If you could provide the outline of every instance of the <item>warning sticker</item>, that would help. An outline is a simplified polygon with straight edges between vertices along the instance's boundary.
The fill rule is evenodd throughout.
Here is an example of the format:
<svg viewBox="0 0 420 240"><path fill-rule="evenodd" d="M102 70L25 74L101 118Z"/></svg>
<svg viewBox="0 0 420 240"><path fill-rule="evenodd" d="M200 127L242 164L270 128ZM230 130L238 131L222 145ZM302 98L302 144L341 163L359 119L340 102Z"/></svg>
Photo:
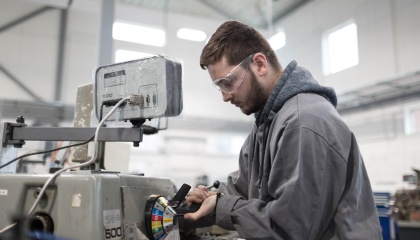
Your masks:
<svg viewBox="0 0 420 240"><path fill-rule="evenodd" d="M72 199L72 207L81 207L81 194L77 193L79 194L73 194Z"/></svg>
<svg viewBox="0 0 420 240"><path fill-rule="evenodd" d="M114 209L110 210L103 210L103 216L104 224L105 228L114 227L120 227L121 225L121 216L120 209Z"/></svg>

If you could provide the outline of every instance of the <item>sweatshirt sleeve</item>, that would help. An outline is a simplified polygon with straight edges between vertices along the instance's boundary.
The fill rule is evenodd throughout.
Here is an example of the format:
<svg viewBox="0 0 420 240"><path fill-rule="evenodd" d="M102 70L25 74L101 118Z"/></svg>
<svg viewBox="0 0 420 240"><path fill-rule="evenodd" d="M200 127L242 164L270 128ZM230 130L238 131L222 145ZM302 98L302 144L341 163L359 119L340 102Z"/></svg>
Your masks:
<svg viewBox="0 0 420 240"><path fill-rule="evenodd" d="M317 239L322 237L331 222L343 191L346 180L346 162L323 137L308 129L301 127L293 129L286 130L279 139L271 139L265 158L271 165L271 171L264 173L262 186L266 185L268 189L260 188L259 191L267 191L272 200L268 201L257 199L247 199L241 196L227 195L220 198L216 210L216 224L226 229L238 231L243 238L250 239Z"/></svg>

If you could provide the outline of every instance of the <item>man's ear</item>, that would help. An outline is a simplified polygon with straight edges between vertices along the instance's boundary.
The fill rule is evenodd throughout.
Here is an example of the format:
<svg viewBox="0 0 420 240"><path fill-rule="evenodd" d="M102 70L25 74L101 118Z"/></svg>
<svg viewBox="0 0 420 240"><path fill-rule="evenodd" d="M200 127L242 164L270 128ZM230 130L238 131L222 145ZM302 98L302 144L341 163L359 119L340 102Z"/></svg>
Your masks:
<svg viewBox="0 0 420 240"><path fill-rule="evenodd" d="M258 75L262 76L266 74L267 72L268 65L268 61L264 54L260 53L256 53L253 57L253 62L257 67L257 71Z"/></svg>

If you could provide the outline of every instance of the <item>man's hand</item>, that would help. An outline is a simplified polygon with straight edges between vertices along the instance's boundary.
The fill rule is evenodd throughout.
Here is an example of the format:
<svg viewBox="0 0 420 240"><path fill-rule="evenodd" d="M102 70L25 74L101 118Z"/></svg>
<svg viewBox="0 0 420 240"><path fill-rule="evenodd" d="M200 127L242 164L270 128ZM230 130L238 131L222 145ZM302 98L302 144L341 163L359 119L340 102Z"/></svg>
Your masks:
<svg viewBox="0 0 420 240"><path fill-rule="evenodd" d="M188 206L189 206L193 203L199 203L197 204L204 202L209 196L216 195L216 193L214 192L209 192L207 188L205 186L201 185L199 185L199 186L188 193L186 200Z"/></svg>
<svg viewBox="0 0 420 240"><path fill-rule="evenodd" d="M199 186L188 193L186 200L188 206L189 206L193 203L201 204L201 206L199 210L198 210L194 213L189 213L184 215L185 220L192 220L194 221L212 212L213 212L216 201L216 192L208 191L208 190L205 186L201 185L199 185Z"/></svg>
<svg viewBox="0 0 420 240"><path fill-rule="evenodd" d="M212 194L214 195L208 197L203 201L201 206L200 209L193 213L188 213L184 215L184 219L189 220L195 221L202 217L207 215L213 212L215 209L217 195L216 194Z"/></svg>

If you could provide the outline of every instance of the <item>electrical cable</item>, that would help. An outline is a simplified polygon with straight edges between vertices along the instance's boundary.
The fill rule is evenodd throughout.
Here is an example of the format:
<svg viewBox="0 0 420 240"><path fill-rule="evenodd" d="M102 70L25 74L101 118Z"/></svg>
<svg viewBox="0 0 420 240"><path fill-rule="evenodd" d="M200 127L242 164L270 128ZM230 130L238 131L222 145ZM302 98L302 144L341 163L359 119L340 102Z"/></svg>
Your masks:
<svg viewBox="0 0 420 240"><path fill-rule="evenodd" d="M122 99L108 112L108 113L104 118L98 125L95 132L94 139L94 154L92 158L88 161L80 164L64 168L54 173L46 182L39 193L39 194L36 200L26 216L27 217L29 217L33 212L40 201L48 186L55 178L63 172L73 168L82 167L89 165L94 162L95 162L98 155L98 150L97 145L98 141L99 131L102 126L107 119L113 114L115 110L127 100L131 97L126 97ZM16 225L16 223L14 223L10 225L1 230L0 229L0 234L1 234L10 229Z"/></svg>
<svg viewBox="0 0 420 240"><path fill-rule="evenodd" d="M88 143L94 139L94 137L93 135L90 139L81 143L73 144L62 147L49 150L45 151L36 152L27 154L25 154L14 159L13 159L5 164L0 166L0 170L1 169L16 161L29 156L35 155L48 153L64 149L76 146L83 145Z"/></svg>

